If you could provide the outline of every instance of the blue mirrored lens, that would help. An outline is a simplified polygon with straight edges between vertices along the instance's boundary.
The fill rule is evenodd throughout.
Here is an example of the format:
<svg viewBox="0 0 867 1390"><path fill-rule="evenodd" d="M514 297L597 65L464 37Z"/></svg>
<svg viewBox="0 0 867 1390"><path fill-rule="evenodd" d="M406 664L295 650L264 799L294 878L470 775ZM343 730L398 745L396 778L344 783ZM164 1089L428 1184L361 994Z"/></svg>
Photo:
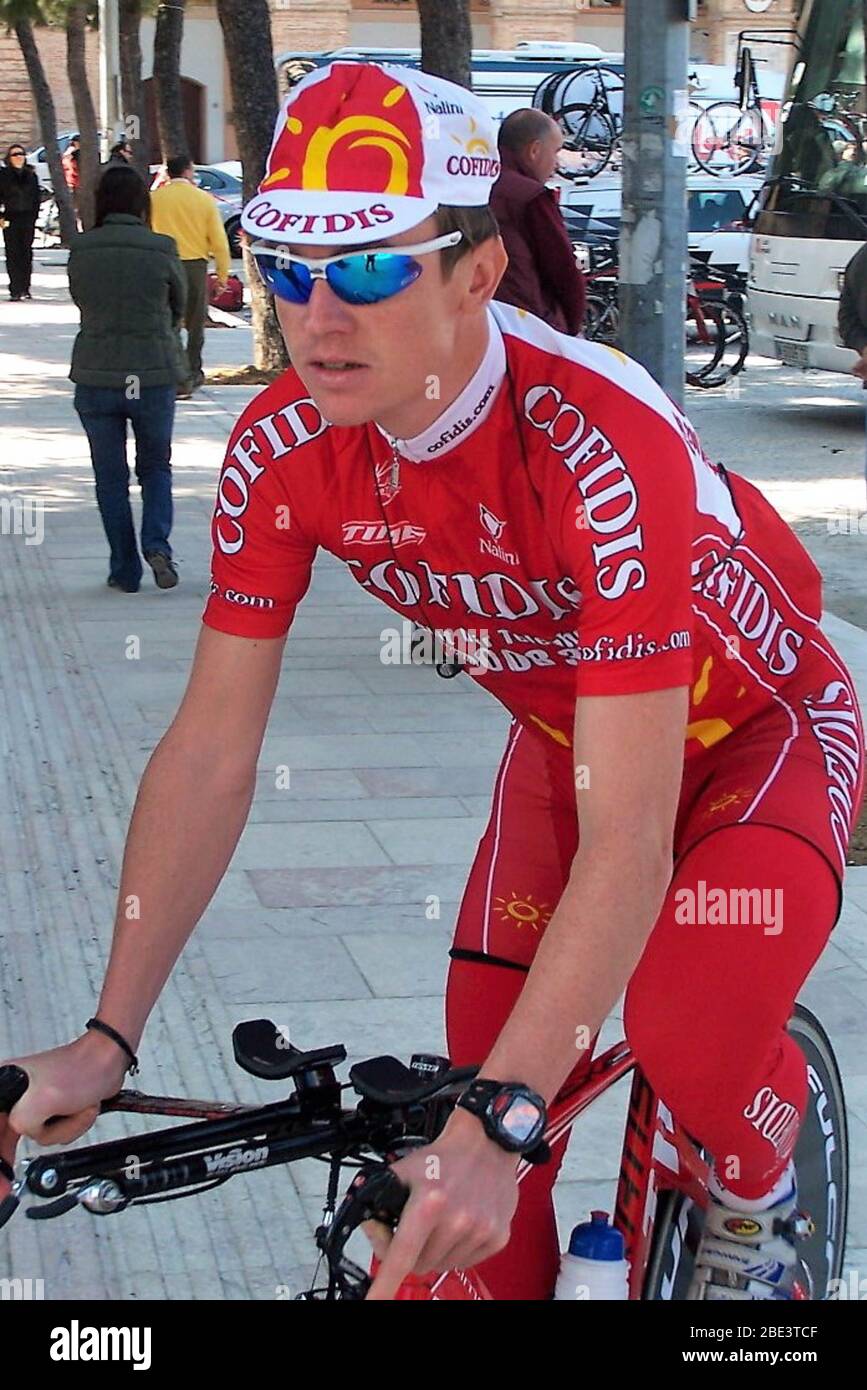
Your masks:
<svg viewBox="0 0 867 1390"><path fill-rule="evenodd" d="M358 305L375 303L395 295L419 277L422 266L410 256L387 252L373 252L368 254L357 254L330 265L326 271L326 277L330 286L339 297L351 304Z"/></svg>
<svg viewBox="0 0 867 1390"><path fill-rule="evenodd" d="M272 293L289 302L302 304L308 302L312 289L313 280L307 268L303 265L281 262L277 255L257 254L255 258L258 270L266 286Z"/></svg>
<svg viewBox="0 0 867 1390"><path fill-rule="evenodd" d="M421 273L422 266L410 256L387 252L373 252L349 256L326 267L326 278L331 289L343 301L353 305L377 303L396 294L416 280ZM314 281L308 267L275 254L257 253L255 259L262 279L272 293L289 302L301 304L309 301Z"/></svg>

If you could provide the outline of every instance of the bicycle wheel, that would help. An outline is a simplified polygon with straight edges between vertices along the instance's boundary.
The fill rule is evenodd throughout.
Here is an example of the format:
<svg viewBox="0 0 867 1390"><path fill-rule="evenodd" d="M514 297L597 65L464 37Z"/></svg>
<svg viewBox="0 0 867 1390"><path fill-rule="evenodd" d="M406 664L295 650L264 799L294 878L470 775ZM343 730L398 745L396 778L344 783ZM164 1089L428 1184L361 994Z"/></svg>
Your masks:
<svg viewBox="0 0 867 1390"><path fill-rule="evenodd" d="M620 317L619 308L616 300L597 295L588 295L585 310L585 337L589 340L613 346L617 345L620 328Z"/></svg>
<svg viewBox="0 0 867 1390"><path fill-rule="evenodd" d="M531 105L549 115L553 115L553 96L556 85L562 78L562 73L553 72L547 75L540 83L533 95Z"/></svg>
<svg viewBox="0 0 867 1390"><path fill-rule="evenodd" d="M702 117L705 108L698 102L691 100L688 107L688 111L686 116L687 126L682 143L689 145L688 168L695 169L700 167L695 155L693 144L696 123Z"/></svg>
<svg viewBox="0 0 867 1390"><path fill-rule="evenodd" d="M813 1276L813 1298L822 1302L839 1294L845 1250L849 1187L848 1136L843 1086L831 1044L819 1021L805 1008L797 1004L787 1029L805 1055L808 1078L808 1101L794 1156L799 1192L799 1205L813 1218L814 1234L798 1244L798 1251ZM691 1281L697 1247L703 1223L703 1211L682 1194L669 1192L660 1201L655 1219L651 1253L642 1299L684 1301Z"/></svg>
<svg viewBox="0 0 867 1390"><path fill-rule="evenodd" d="M714 388L724 384L743 370L749 347L748 327L742 312L730 303L723 302L716 306L715 327L718 351L712 364L698 375L698 379L692 383L703 388Z"/></svg>
<svg viewBox="0 0 867 1390"><path fill-rule="evenodd" d="M760 108L749 107L743 110L733 102L717 102L707 107L696 120L692 135L692 148L695 161L702 170L716 176L750 173L758 163L765 146L765 126Z"/></svg>
<svg viewBox="0 0 867 1390"><path fill-rule="evenodd" d="M694 386L703 386L707 384L706 378L716 369L723 355L726 338L726 329L720 305L702 303L700 318L696 311L688 312L684 354L685 376L688 383Z"/></svg>
<svg viewBox="0 0 867 1390"><path fill-rule="evenodd" d="M597 108L572 105L559 108L558 117L562 128L567 134L569 146L581 156L581 166L575 171L586 178L593 178L599 175L610 162L615 146L617 135L613 122L609 116Z"/></svg>

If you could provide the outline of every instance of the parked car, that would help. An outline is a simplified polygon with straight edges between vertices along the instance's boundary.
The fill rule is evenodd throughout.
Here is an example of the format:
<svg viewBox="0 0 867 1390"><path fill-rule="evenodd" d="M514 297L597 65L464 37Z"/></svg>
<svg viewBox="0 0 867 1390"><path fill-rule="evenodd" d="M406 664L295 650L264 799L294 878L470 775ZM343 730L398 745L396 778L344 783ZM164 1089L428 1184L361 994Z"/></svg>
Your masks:
<svg viewBox="0 0 867 1390"><path fill-rule="evenodd" d="M28 152L27 158L29 163L35 168L40 185L44 189L52 192L52 187L49 167L46 158L46 148L43 144ZM78 130L69 130L58 135L57 142L60 157L64 155L72 139L78 136Z"/></svg>
<svg viewBox="0 0 867 1390"><path fill-rule="evenodd" d="M738 273L746 277L749 266L750 231L747 215L764 181L760 175L734 176L727 178L696 174L687 177L688 215L688 245L691 253L721 271ZM561 211L576 249L576 259L584 269L590 264L590 247L607 238L619 236L621 208L621 183L618 177L604 180L599 178L583 186L557 178Z"/></svg>
<svg viewBox="0 0 867 1390"><path fill-rule="evenodd" d="M239 238L241 210L243 205L242 174L240 161L228 161L223 163L196 166L196 183L216 199L229 243L232 258L241 257L241 247Z"/></svg>

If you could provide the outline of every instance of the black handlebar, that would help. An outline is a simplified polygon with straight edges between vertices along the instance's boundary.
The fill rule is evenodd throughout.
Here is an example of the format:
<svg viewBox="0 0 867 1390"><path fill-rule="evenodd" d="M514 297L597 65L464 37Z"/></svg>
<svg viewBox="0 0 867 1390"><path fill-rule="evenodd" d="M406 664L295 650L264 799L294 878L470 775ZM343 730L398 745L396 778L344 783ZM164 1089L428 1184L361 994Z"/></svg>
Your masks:
<svg viewBox="0 0 867 1390"><path fill-rule="evenodd" d="M29 1078L27 1073L19 1067L14 1065L0 1066L0 1114L8 1114L25 1093L29 1085Z"/></svg>
<svg viewBox="0 0 867 1390"><path fill-rule="evenodd" d="M274 1025L260 1019L236 1028L235 1051L239 1064L252 1074L291 1078L294 1092L282 1101L258 1107L121 1092L100 1107L190 1118L193 1122L143 1134L135 1140L136 1160L130 1160L130 1137L56 1152L29 1160L21 1179L0 1204L0 1228L17 1209L22 1190L49 1202L26 1212L35 1220L57 1216L79 1205L102 1215L139 1203L188 1196L242 1173L308 1158L325 1159L331 1166L328 1204L334 1220L321 1225L315 1239L330 1268L327 1297L364 1298L371 1279L344 1254L347 1241L362 1222L375 1219L394 1230L409 1194L389 1166L401 1154L436 1139L463 1088L476 1074L478 1067L453 1067L449 1059L426 1054L413 1055L409 1068L392 1056L373 1058L351 1067L349 1087L337 1080L332 1065L346 1056L341 1046L310 1053L278 1044ZM20 1066L0 1065L0 1114L9 1113L28 1088L30 1077ZM347 1161L363 1167L338 1206L338 1176ZM359 1098L357 1106L345 1108L342 1092L352 1088ZM3 1177L14 1182L14 1174L7 1164Z"/></svg>

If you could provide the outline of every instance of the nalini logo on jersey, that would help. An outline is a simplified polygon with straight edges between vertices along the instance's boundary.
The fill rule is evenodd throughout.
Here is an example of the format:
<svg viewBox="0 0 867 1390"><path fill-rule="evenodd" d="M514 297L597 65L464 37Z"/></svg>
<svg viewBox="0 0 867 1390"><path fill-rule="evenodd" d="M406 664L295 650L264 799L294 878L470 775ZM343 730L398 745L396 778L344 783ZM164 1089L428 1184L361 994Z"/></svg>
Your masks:
<svg viewBox="0 0 867 1390"><path fill-rule="evenodd" d="M298 446L318 437L329 426L311 398L302 398L285 406L281 410L259 418L241 432L229 451L229 459L224 466L219 482L214 520L214 539L222 554L236 555L246 542L242 519L250 502L250 489L266 470L264 465L256 461L263 453L269 463L277 460Z"/></svg>
<svg viewBox="0 0 867 1390"><path fill-rule="evenodd" d="M862 750L860 724L851 689L844 681L836 680L829 683L818 697L804 699L804 706L810 720L810 726L821 747L828 779L827 795L830 806L830 824L842 868L845 862L860 781Z"/></svg>
<svg viewBox="0 0 867 1390"><path fill-rule="evenodd" d="M494 540L499 540L505 526L505 522L497 519L493 512L482 503L479 504L480 516L480 520L483 526Z"/></svg>
<svg viewBox="0 0 867 1390"><path fill-rule="evenodd" d="M603 598L614 601L628 591L643 589L648 578L642 557L644 546L642 526L635 523L639 505L637 490L625 463L608 438L596 426L588 426L585 415L552 384L531 387L524 397L524 412L531 425L547 434L552 448L563 456L563 463L575 477L587 526L603 540L591 546L596 569L596 589Z"/></svg>
<svg viewBox="0 0 867 1390"><path fill-rule="evenodd" d="M490 538L482 537L480 541L480 552L513 566L517 566L519 562L517 552L508 550L498 544L504 530L506 523L498 519L492 511L482 503L479 504L480 522Z"/></svg>

